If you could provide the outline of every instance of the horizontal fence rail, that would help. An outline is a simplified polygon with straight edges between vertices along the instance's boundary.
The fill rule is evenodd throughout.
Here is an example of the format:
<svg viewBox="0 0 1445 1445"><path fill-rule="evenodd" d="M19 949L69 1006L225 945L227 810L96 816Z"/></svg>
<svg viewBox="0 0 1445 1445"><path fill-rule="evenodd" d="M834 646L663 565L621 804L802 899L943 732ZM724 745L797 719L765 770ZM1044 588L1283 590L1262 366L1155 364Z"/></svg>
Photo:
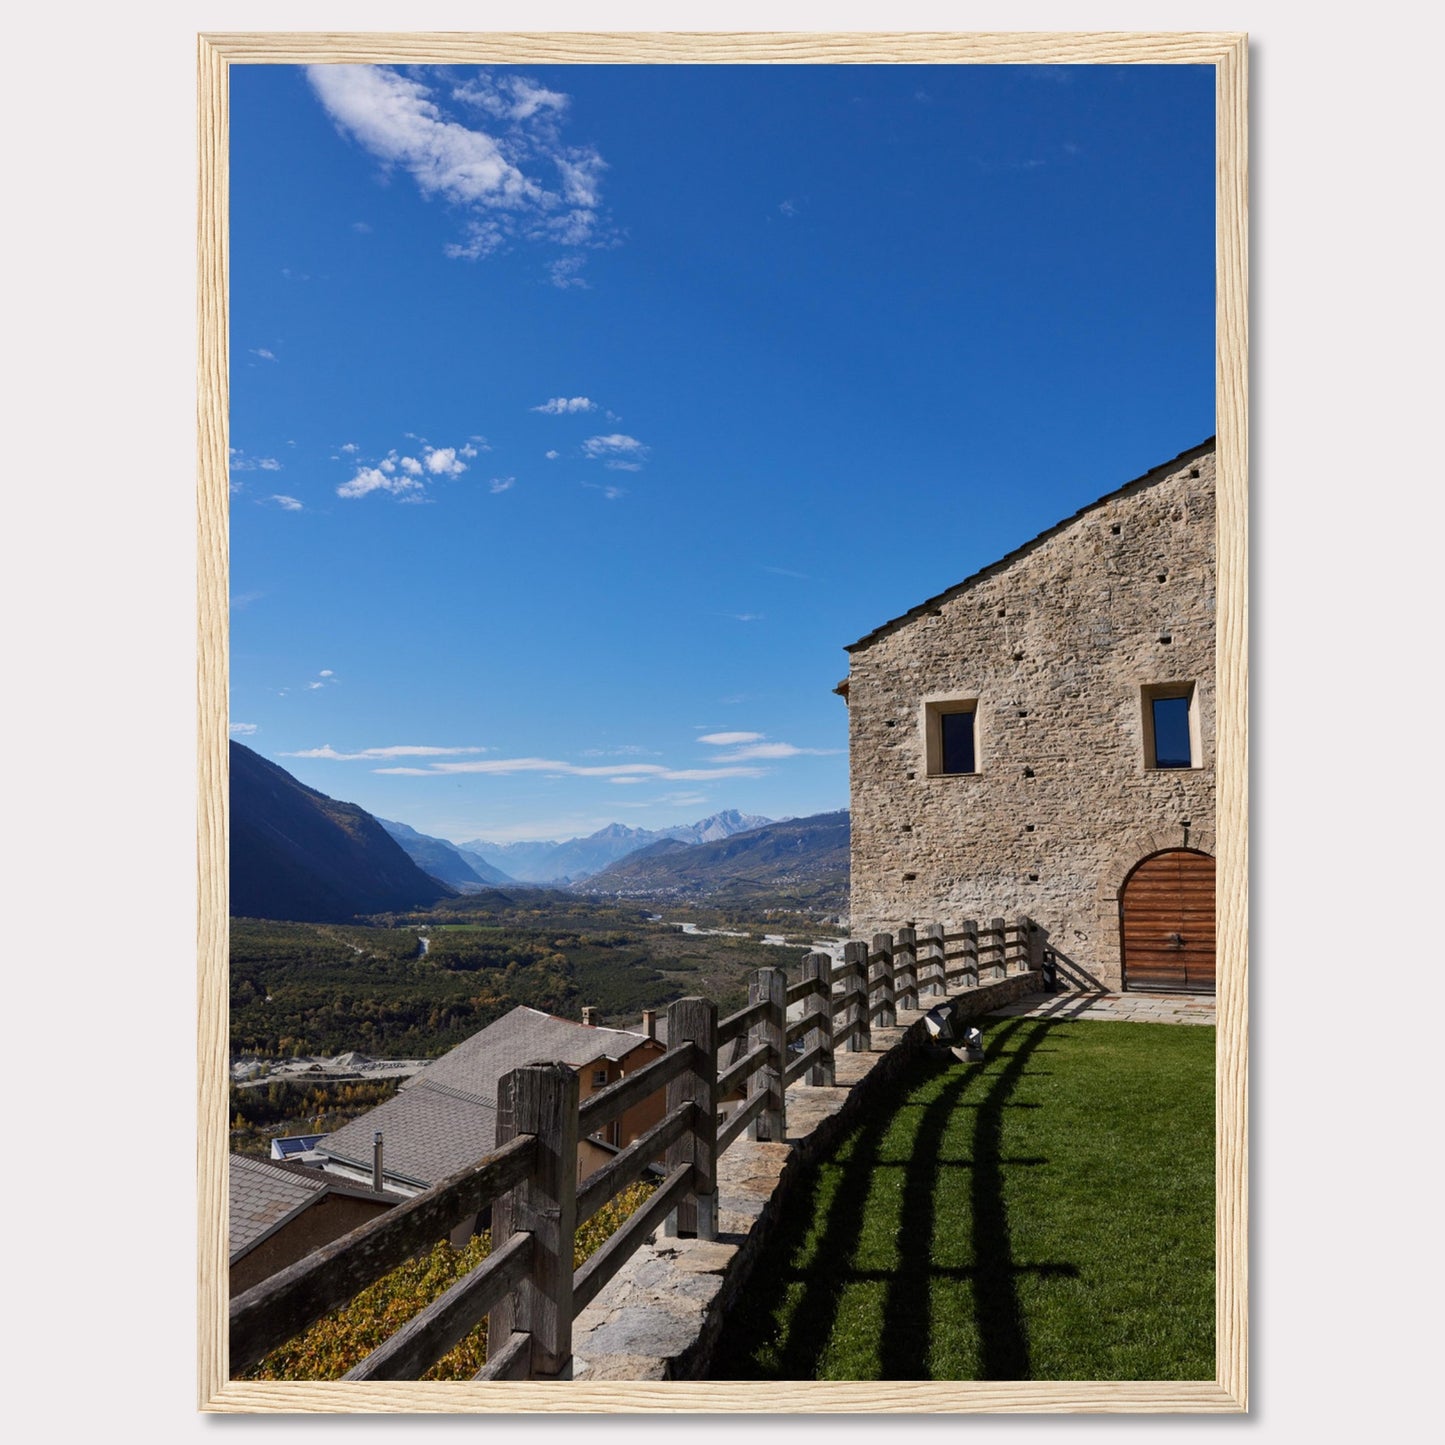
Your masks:
<svg viewBox="0 0 1445 1445"><path fill-rule="evenodd" d="M238 1295L230 1306L230 1365L239 1374L386 1274L491 1209L493 1240L502 1240L482 1262L349 1371L348 1380L416 1380L487 1319L488 1359L477 1380L555 1378L570 1369L572 1323L659 1225L672 1234L717 1238L717 1158L741 1136L786 1143L786 1090L800 1079L817 1088L834 1084L837 1051L871 1051L873 1027L895 1027L899 1013L927 1010L954 985L968 990L1042 966L1044 934L1028 917L907 926L844 944L842 960L815 950L802 959L802 976L791 983L782 968L753 971L747 1005L721 1020L709 999L683 998L668 1008L667 1052L580 1102L578 1075L564 1063L531 1063L498 1082L496 1148L489 1156ZM573 1269L576 1230L626 1189L650 1174L662 1182L581 1267ZM661 1098L662 1115L579 1183L577 1176L578 1140L597 1137L633 1109Z"/></svg>

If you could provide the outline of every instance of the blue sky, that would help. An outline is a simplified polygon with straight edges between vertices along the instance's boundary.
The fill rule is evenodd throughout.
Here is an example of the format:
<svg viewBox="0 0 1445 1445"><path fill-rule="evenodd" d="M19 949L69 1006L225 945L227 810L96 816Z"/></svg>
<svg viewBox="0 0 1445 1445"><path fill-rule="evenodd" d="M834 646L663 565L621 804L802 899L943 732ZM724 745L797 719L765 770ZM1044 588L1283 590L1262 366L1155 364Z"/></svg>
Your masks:
<svg viewBox="0 0 1445 1445"><path fill-rule="evenodd" d="M613 821L654 828L728 808L781 817L847 806L845 644L1213 431L1213 70L1188 67L814 67L231 68L231 734L322 791L448 839L576 836Z"/></svg>

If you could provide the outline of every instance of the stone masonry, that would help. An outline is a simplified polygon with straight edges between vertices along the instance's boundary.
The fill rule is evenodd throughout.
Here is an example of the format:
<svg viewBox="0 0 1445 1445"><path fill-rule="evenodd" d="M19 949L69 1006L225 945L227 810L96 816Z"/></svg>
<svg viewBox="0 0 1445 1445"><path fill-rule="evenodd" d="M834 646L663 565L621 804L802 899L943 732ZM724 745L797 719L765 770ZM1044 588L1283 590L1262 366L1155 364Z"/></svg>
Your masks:
<svg viewBox="0 0 1445 1445"><path fill-rule="evenodd" d="M1131 869L1151 853L1183 847L1213 854L1215 806L1215 449L1212 439L1103 498L987 568L854 643L845 694L850 714L852 930L856 936L938 918L949 924L1022 911L1043 925L1065 975L1084 985L1120 988L1119 891ZM1146 765L1146 688L1193 684L1195 744L1191 768L1155 769ZM975 702L976 772L931 775L926 731L937 706Z"/></svg>

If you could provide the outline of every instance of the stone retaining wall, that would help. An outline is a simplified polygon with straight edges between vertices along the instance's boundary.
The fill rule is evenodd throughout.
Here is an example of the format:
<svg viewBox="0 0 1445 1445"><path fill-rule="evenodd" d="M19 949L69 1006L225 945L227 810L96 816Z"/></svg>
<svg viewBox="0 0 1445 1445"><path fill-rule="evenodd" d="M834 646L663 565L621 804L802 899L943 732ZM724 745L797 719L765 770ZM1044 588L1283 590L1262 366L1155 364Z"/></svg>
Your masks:
<svg viewBox="0 0 1445 1445"><path fill-rule="evenodd" d="M575 1378L597 1380L671 1380L704 1378L727 1310L747 1287L749 1277L801 1174L836 1146L885 1093L915 1052L934 1045L923 1021L925 1011L898 1010L898 1027L872 1029L873 1051L836 1054L835 1087L796 1084L787 1091L787 1144L737 1140L718 1161L719 1235L717 1242L652 1236L577 1320L574 1329ZM1033 971L926 1001L930 1008L946 1002L960 1023L1041 990L1042 974Z"/></svg>

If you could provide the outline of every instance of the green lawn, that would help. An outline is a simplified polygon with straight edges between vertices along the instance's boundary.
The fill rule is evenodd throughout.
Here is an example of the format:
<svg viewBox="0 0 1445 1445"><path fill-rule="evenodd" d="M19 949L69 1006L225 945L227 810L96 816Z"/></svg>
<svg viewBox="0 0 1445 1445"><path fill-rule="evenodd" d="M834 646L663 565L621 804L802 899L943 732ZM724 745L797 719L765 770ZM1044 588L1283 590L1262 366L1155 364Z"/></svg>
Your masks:
<svg viewBox="0 0 1445 1445"><path fill-rule="evenodd" d="M963 1066L941 1051L924 1056L828 1160L800 1179L744 1295L728 1319L711 1374L717 1379L1212 1379L1214 1375L1214 1027L1000 1019L985 1021L986 1062Z"/></svg>

